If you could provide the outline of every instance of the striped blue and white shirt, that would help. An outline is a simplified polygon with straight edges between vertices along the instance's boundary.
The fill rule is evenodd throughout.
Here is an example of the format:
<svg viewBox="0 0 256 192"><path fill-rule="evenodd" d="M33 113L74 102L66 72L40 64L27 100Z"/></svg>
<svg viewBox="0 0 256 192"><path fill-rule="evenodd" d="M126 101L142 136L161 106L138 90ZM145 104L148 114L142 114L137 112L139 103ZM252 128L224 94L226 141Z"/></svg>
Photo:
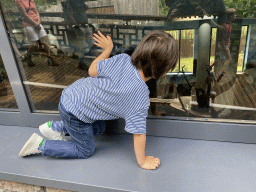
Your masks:
<svg viewBox="0 0 256 192"><path fill-rule="evenodd" d="M125 119L126 124L125 131L135 134L146 134L146 118L148 114L148 110L150 105L149 96L149 91L146 83L142 80L138 70L132 65L130 56L126 54L120 54L106 60L102 60L97 63L97 68L98 76L94 77L83 78L78 80L66 88L62 93L60 102L62 103L66 110L74 115L83 122L92 123L97 120L109 120L121 118Z"/></svg>

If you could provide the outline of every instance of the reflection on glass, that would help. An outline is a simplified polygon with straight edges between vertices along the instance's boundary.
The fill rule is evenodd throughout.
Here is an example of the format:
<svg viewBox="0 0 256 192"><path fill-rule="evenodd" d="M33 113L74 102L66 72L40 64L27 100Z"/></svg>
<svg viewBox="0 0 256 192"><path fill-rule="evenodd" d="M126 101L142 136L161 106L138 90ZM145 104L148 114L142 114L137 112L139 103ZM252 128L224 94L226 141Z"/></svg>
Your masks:
<svg viewBox="0 0 256 192"><path fill-rule="evenodd" d="M9 82L8 76L7 75L6 70L3 63L1 55L0 56L0 108L3 109L18 109L18 107L13 93L12 88Z"/></svg>
<svg viewBox="0 0 256 192"><path fill-rule="evenodd" d="M244 62L245 60L246 44L248 30L248 26L242 26L242 28L240 40L239 52L239 56L237 68L238 73L240 70L240 72L243 71L244 67L245 68Z"/></svg>
<svg viewBox="0 0 256 192"><path fill-rule="evenodd" d="M211 46L210 61L211 66L214 62L215 60L216 43L217 30L216 28L212 28L211 41Z"/></svg>
<svg viewBox="0 0 256 192"><path fill-rule="evenodd" d="M209 119L214 121L247 120L255 120L255 66L256 61L255 50L256 29L255 18L245 19L245 16L252 16L249 8L246 14L238 2L224 4L222 0L179 0L175 1L165 0L135 1L86 1L82 0L52 1L25 0L7 1L1 1L6 23L11 41L17 58L17 63L23 79L33 111L44 110L57 111L60 93L63 89L78 79L87 76L87 70L94 58L103 51L93 44L92 35L95 31L99 30L105 34L110 34L114 42L113 55L123 52L131 53L138 43L147 32L157 29L163 30L171 34L177 41L179 45L180 55L179 61L175 69L169 72L158 81L147 82L150 90L151 107L149 111L149 115L159 115L200 118L202 120ZM204 42L204 37L199 35L201 24L210 24L211 33L209 53L203 54L197 51ZM238 17L230 20L228 8L237 7L236 13ZM197 59L204 57L205 63ZM202 66L203 70L198 70L198 66Z"/></svg>
<svg viewBox="0 0 256 192"><path fill-rule="evenodd" d="M172 35L173 37L178 43L180 46L179 40L180 42L180 30L174 30L170 31L165 31L168 33ZM179 72L180 70L180 58L179 60L176 67L174 68L173 72Z"/></svg>
<svg viewBox="0 0 256 192"><path fill-rule="evenodd" d="M245 57L245 58L248 63L252 63L256 62L256 51L255 53L256 45L256 26L255 24L251 24L253 25L250 25L248 35L249 33L249 35L248 39L249 38L247 42L247 51L248 49L247 57Z"/></svg>
<svg viewBox="0 0 256 192"><path fill-rule="evenodd" d="M193 51L194 43L193 45L194 37L194 30L183 30L181 31L180 54L180 65L179 71L189 72L193 72Z"/></svg>
<svg viewBox="0 0 256 192"><path fill-rule="evenodd" d="M167 16L167 20L171 20L178 17L199 16L212 15L218 15L218 18L220 22L221 23L225 22L226 18L225 12L226 12L225 6L223 2L223 0L174 0L176 1L170 0L165 0L166 5L170 8L169 9Z"/></svg>

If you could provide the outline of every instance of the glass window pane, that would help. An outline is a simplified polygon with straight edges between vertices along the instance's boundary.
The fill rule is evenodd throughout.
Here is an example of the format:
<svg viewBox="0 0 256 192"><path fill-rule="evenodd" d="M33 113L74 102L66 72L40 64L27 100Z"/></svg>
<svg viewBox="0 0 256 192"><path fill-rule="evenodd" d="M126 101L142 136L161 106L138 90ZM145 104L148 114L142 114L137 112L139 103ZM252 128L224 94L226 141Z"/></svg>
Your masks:
<svg viewBox="0 0 256 192"><path fill-rule="evenodd" d="M101 54L102 49L96 46L92 37L93 33L99 30L105 35L110 35L114 43L114 48L111 56L125 52L131 54L146 33L153 30L163 30L172 35L178 43L180 55L178 63L174 70L169 72L163 77L157 81L147 82L150 90L151 104L149 114L172 116L197 120L238 122L255 120L255 53L255 20L252 9L239 1L229 3L218 1L224 6L212 6L216 4L201 4L204 1L190 0L177 7L177 2L160 0L141 1L143 0L129 1L76 1L76 6L58 1L42 1L32 0L29 7L29 0L22 0L26 6L14 2L5 0L1 2L5 21L15 54L17 62L33 112L57 111L60 96L63 90L78 79L88 77L87 72L89 66L96 57ZM195 12L194 7L200 5L202 8L201 12ZM236 7L236 13L239 17L235 18L233 12L232 7ZM35 25L39 20L36 13L40 15L41 25ZM230 13L232 17L227 17L227 13ZM226 9L214 10L219 7ZM184 10L179 12L175 8ZM203 45L203 50L199 51Z"/></svg>
<svg viewBox="0 0 256 192"><path fill-rule="evenodd" d="M212 28L211 41L211 49L210 62L211 66L214 62L215 58L216 42L217 30L217 28Z"/></svg>
<svg viewBox="0 0 256 192"><path fill-rule="evenodd" d="M114 2L107 1L99 2L92 2L76 1L74 4L69 2L53 1L23 0L19 1L2 1L5 20L17 59L17 64L22 75L27 94L33 111L58 110L57 105L59 101L60 92L66 87L82 77L87 77L87 70L93 60L100 54L102 50L93 44L92 34L99 29L104 34L110 34L114 42L114 54L130 46L135 45L140 41L143 35L148 31L144 26L158 25L159 21L153 21L144 17L144 15L158 15L159 10L157 1L152 1L151 5L145 9L141 10L134 9L139 3L143 6L147 6L146 2L136 2L136 4L131 4L125 1L118 5ZM116 18L108 17L108 14L119 14ZM136 20L131 17L136 15L143 15ZM51 99L52 95L59 99ZM100 16L95 16L98 14L104 14ZM50 96L46 96L45 91ZM127 14L123 17L121 14Z"/></svg>
<svg viewBox="0 0 256 192"><path fill-rule="evenodd" d="M180 53L180 64L181 62L180 71L184 70L182 71L186 72L193 72L193 56L194 38L194 30L182 30L181 32L181 36Z"/></svg>
<svg viewBox="0 0 256 192"><path fill-rule="evenodd" d="M171 34L176 41L177 41L177 42L179 46L180 38L180 31L178 30L173 30L171 31L165 31L170 34ZM173 70L172 72L179 72L180 70L180 60L179 58L177 65Z"/></svg>
<svg viewBox="0 0 256 192"><path fill-rule="evenodd" d="M0 54L0 110L4 110L9 109L13 110L14 108L15 112L18 108L15 97L14 96L14 92L13 94L12 88L10 84L8 76L1 56Z"/></svg>
<svg viewBox="0 0 256 192"><path fill-rule="evenodd" d="M243 26L242 28L240 41L239 52L239 56L237 69L238 73L239 71L242 72L244 67L244 61L245 53L246 49L245 48L247 39L248 27L249 26Z"/></svg>

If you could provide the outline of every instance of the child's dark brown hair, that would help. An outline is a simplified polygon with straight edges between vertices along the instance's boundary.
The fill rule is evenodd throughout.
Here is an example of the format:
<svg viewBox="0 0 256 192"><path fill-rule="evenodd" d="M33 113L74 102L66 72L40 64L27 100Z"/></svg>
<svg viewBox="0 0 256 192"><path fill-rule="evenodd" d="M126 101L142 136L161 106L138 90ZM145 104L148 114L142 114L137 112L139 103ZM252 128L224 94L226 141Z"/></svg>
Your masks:
<svg viewBox="0 0 256 192"><path fill-rule="evenodd" d="M146 34L136 48L131 57L132 64L138 69L142 70L145 77L152 77L158 80L162 76L167 72L174 69L177 63L179 55L178 45L174 38L169 34L163 31L159 30L155 30L150 32Z"/></svg>

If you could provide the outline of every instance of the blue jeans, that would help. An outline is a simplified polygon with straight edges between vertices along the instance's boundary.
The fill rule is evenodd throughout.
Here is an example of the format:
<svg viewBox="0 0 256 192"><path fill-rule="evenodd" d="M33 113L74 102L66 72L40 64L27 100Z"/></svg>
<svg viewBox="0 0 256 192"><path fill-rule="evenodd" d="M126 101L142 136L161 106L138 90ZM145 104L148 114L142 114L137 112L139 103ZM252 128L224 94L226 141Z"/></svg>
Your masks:
<svg viewBox="0 0 256 192"><path fill-rule="evenodd" d="M91 124L85 123L80 120L70 113L67 112L61 104L59 104L59 113L61 117L62 121L57 121L53 122L52 126L54 131L64 132L69 134L72 137L73 141L48 140L45 141L43 145L40 149L44 156L53 156L63 158L77 158L84 159L89 157L93 154L95 150L94 135L103 133L105 129L105 121L97 121Z"/></svg>

